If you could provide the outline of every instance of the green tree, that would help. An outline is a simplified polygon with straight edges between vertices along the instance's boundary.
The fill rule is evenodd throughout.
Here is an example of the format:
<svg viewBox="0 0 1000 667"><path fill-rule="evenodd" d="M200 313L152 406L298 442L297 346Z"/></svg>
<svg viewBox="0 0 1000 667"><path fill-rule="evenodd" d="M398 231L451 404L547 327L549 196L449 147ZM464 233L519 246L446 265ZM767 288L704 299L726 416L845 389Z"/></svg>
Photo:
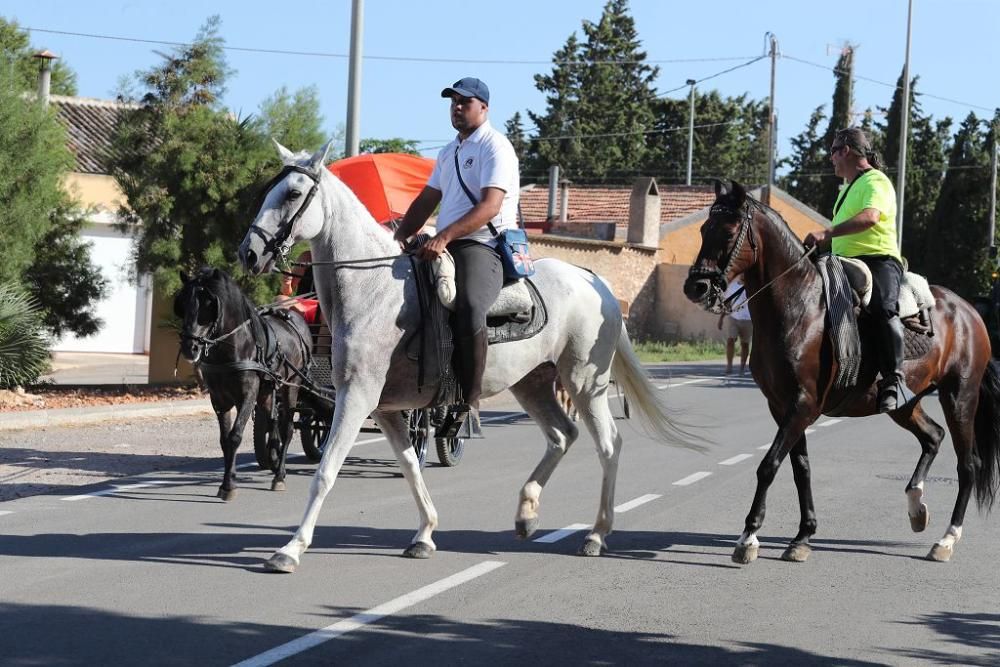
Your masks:
<svg viewBox="0 0 1000 667"><path fill-rule="evenodd" d="M283 86L260 105L260 116L263 123L262 129L265 134L287 147L297 150L316 150L328 140L322 128L323 118L320 113L319 93L316 86L310 86L291 93Z"/></svg>
<svg viewBox="0 0 1000 667"><path fill-rule="evenodd" d="M822 104L812 112L805 130L791 139L792 151L790 156L780 161L780 166L788 167L788 171L779 181L781 187L797 199L818 210L822 195L822 181L828 174L832 174L832 168L828 156L828 148L822 144L819 131L819 127L827 117ZM819 211L824 215L830 216L830 211Z"/></svg>
<svg viewBox="0 0 1000 667"><path fill-rule="evenodd" d="M48 341L43 330L40 308L35 300L18 285L14 283L0 284L0 388L9 389L35 382L48 368Z"/></svg>
<svg viewBox="0 0 1000 667"><path fill-rule="evenodd" d="M399 138L381 139L367 138L369 139L362 139L359 143L359 153L364 154L389 153L403 153L419 155L416 141Z"/></svg>
<svg viewBox="0 0 1000 667"><path fill-rule="evenodd" d="M528 157L529 149L529 143L523 125L522 116L518 110L505 124L505 134L512 145L519 161L521 165L525 164Z"/></svg>
<svg viewBox="0 0 1000 667"><path fill-rule="evenodd" d="M558 164L568 178L581 182L602 182L618 173L638 173L646 160L647 134L653 130L655 94L653 84L659 69L648 65L626 0L608 0L597 23L583 21L584 43L578 43L574 32L554 57L555 65L551 76L535 75L536 87L547 95L547 109L544 115L529 114L539 130L536 141L538 158L531 166L534 170L545 169L552 164Z"/></svg>
<svg viewBox="0 0 1000 667"><path fill-rule="evenodd" d="M315 113L315 95L307 91L290 96L286 91L279 91L265 103L260 117L237 118L220 103L229 69L224 59L217 16L208 20L193 43L164 56L160 65L135 76L139 106L127 112L117 127L114 175L128 201L119 212L123 227L135 233L134 253L137 271L154 273L156 283L169 292L180 287L179 272L194 272L201 264L220 267L238 278L254 299L269 300L277 290L277 279L253 280L242 275L235 252L256 212L261 188L280 166L268 134L310 143L321 140Z"/></svg>
<svg viewBox="0 0 1000 667"><path fill-rule="evenodd" d="M983 133L981 121L971 112L960 126L954 137L948 161L948 166L928 229L928 237L934 241L934 252L926 252L921 266L931 282L948 287L967 299L985 291L989 283L993 266L988 257L988 212L990 173L989 137Z"/></svg>
<svg viewBox="0 0 1000 667"><path fill-rule="evenodd" d="M29 33L20 27L16 21L9 21L0 16L0 51L2 55L0 66L6 69L8 77L13 72L13 85L17 90L28 91L37 91L39 63L33 56L43 48L31 45ZM61 60L55 60L52 65L50 89L52 94L63 95L76 95L76 74Z"/></svg>

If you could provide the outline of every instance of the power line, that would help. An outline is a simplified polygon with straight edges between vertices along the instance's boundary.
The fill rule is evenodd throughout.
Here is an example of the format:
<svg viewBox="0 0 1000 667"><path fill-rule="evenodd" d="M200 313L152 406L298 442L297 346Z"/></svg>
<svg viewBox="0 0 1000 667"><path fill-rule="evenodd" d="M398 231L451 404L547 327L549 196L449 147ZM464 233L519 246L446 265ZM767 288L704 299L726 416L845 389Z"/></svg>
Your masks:
<svg viewBox="0 0 1000 667"><path fill-rule="evenodd" d="M922 92L915 92L913 95L947 102L992 113L996 111L994 109L954 99ZM837 74L846 74L847 71L792 56L781 54L782 58L795 62L826 70L831 71ZM862 76L856 74L852 74L854 79L864 81L891 88L895 90L903 88L902 86Z"/></svg>
<svg viewBox="0 0 1000 667"><path fill-rule="evenodd" d="M695 80L695 85L742 68L753 64L767 57L766 54L751 59L746 62L740 64L716 73L700 79ZM687 88L690 84L686 83L660 94L656 96L661 98L672 93L682 89Z"/></svg>
<svg viewBox="0 0 1000 667"><path fill-rule="evenodd" d="M386 56L364 55L362 59L369 60L403 62L468 64L541 65L590 65L599 64L612 65L671 64L744 60L747 56L687 58L648 60L571 60L567 61L539 60L483 59L437 58L410 56ZM26 27L27 31L68 36L179 47L190 47L192 43L121 36ZM242 47L221 45L222 50L238 52L344 59L349 58L349 54L345 53Z"/></svg>

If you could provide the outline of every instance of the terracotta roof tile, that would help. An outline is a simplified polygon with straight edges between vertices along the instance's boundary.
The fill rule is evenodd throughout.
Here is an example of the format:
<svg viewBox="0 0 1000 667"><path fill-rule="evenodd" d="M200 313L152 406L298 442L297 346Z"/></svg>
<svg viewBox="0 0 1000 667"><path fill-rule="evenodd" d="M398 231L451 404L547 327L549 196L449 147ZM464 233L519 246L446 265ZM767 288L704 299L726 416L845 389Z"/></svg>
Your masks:
<svg viewBox="0 0 1000 667"><path fill-rule="evenodd" d="M113 101L86 98L52 95L49 102L56 111L57 117L67 129L68 146L76 158L76 168L77 173L98 174L108 174L110 170L108 164L108 160L111 154L114 128L122 111L131 106Z"/></svg>
<svg viewBox="0 0 1000 667"><path fill-rule="evenodd" d="M567 223L615 222L619 226L627 226L631 186L605 187L569 186ZM661 201L661 223L669 222L709 206L715 200L714 189L710 186L690 186L658 185ZM543 185L521 191L520 199L522 214L526 222L537 224L545 221L548 208L548 188Z"/></svg>

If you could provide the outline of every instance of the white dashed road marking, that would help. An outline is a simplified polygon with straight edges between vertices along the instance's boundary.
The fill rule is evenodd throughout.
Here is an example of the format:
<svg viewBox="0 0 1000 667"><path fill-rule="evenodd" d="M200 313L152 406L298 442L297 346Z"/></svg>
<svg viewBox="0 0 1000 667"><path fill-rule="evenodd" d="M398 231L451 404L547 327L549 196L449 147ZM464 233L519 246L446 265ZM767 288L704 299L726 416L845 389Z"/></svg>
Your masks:
<svg viewBox="0 0 1000 667"><path fill-rule="evenodd" d="M673 485L680 486L686 486L697 482L711 475L711 472L701 471L692 474L680 480L673 482Z"/></svg>
<svg viewBox="0 0 1000 667"><path fill-rule="evenodd" d="M241 662L233 667L262 667L270 665L316 647L326 642L392 615L486 574L504 565L502 561L485 561L474 566L346 619L316 631Z"/></svg>
<svg viewBox="0 0 1000 667"><path fill-rule="evenodd" d="M678 387L711 381L717 378L698 378L680 382L672 383L667 384L658 386L657 389L663 390Z"/></svg>
<svg viewBox="0 0 1000 667"><path fill-rule="evenodd" d="M553 543L582 530L589 528L589 524L581 524L574 524L547 534L533 540L533 542L540 543Z"/></svg>
<svg viewBox="0 0 1000 667"><path fill-rule="evenodd" d="M15 513L12 511L0 511L0 516L12 514Z"/></svg>
<svg viewBox="0 0 1000 667"><path fill-rule="evenodd" d="M178 483L165 480L152 481L133 484L116 486L98 491L74 496L65 497L61 500L72 502L100 496L110 495L132 490L160 485L174 484Z"/></svg>
<svg viewBox="0 0 1000 667"><path fill-rule="evenodd" d="M720 462L719 465L724 465L726 466L733 465L752 457L752 455L748 454L740 454Z"/></svg>
<svg viewBox="0 0 1000 667"><path fill-rule="evenodd" d="M832 425L839 423L844 420L837 418L832 418L820 423L815 425L819 427L824 427Z"/></svg>
<svg viewBox="0 0 1000 667"><path fill-rule="evenodd" d="M614 509L616 513L623 513L652 501L662 497L661 494L647 494L616 506Z"/></svg>

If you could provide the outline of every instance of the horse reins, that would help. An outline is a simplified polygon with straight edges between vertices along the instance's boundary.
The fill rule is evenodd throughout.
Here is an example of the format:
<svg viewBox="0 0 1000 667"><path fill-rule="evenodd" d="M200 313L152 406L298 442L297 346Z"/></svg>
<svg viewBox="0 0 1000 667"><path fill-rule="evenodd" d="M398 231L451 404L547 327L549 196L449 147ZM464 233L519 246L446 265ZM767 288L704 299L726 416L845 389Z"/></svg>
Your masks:
<svg viewBox="0 0 1000 667"><path fill-rule="evenodd" d="M294 214L282 222L273 236L254 223L250 226L248 233L256 234L262 238L265 244L265 250L280 257L284 261L292 245L288 241L295 224L302 215L308 208L320 184L321 175L302 166L291 164L284 167L281 172L268 182L264 188L260 199L261 205L271 190L281 182L291 173L300 173L309 177L313 183L303 201Z"/></svg>

